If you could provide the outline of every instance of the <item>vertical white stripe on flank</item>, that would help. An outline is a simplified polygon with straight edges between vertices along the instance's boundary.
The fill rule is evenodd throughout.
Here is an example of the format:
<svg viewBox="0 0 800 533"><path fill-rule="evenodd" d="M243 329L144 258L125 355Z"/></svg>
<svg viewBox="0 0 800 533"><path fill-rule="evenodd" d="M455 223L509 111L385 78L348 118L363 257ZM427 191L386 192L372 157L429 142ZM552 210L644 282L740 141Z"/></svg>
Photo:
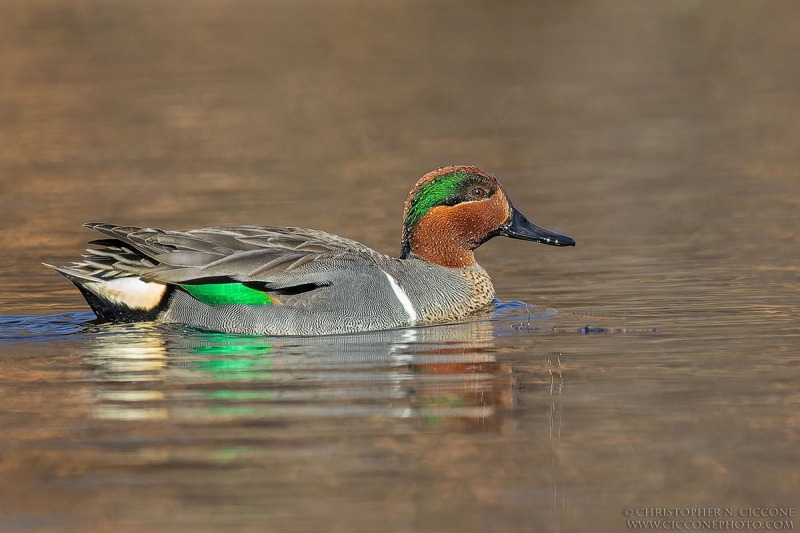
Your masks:
<svg viewBox="0 0 800 533"><path fill-rule="evenodd" d="M387 272L383 271L394 293L406 312L412 325L416 322L418 315L408 295L398 283L394 277Z"/></svg>

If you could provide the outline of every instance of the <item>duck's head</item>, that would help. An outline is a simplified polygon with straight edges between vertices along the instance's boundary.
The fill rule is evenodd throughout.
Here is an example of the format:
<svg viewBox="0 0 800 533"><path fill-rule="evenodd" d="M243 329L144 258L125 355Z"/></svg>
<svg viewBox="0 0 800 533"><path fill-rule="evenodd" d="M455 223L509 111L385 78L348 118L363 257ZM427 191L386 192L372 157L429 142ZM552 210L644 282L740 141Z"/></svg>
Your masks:
<svg viewBox="0 0 800 533"><path fill-rule="evenodd" d="M416 183L405 204L403 238L400 258L406 258L412 253L436 264L447 267L465 267L475 264L473 250L494 236L503 236L532 241L555 246L575 246L573 238L540 227L532 223L514 207L495 177L476 167L468 166L449 166L429 173Z"/></svg>

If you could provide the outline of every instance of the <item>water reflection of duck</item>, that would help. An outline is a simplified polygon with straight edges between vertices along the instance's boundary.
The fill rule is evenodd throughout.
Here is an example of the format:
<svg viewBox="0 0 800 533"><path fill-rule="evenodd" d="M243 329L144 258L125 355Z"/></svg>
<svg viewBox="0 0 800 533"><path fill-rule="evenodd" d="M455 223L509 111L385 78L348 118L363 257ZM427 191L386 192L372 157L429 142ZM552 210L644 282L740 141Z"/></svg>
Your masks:
<svg viewBox="0 0 800 533"><path fill-rule="evenodd" d="M97 417L127 419L160 418L281 418L364 416L383 416L415 419L426 425L446 425L464 429L501 428L507 421L505 414L514 406L514 376L510 365L495 358L498 329L510 329L509 323L484 319L440 326L323 337L271 337L235 335L139 326L107 326L98 328L86 360L97 374Z"/></svg>
<svg viewBox="0 0 800 533"><path fill-rule="evenodd" d="M223 332L280 335L316 335L387 329L457 321L491 305L495 294L489 275L476 263L473 250L494 236L504 236L558 246L573 246L575 240L532 224L513 206L496 178L473 166L446 167L425 175L414 187L405 203L402 249L399 258L385 256L357 242L313 229L243 226L177 231L97 224L86 224L111 238L98 241L82 262L56 269L77 285L99 318L114 322L154 321L186 324Z"/></svg>

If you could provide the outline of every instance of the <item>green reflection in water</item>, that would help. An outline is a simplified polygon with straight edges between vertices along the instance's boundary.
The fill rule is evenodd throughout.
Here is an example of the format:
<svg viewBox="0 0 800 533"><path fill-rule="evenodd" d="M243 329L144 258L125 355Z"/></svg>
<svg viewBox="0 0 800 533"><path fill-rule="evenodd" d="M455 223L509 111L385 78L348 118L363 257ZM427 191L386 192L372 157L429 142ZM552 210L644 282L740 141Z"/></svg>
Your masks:
<svg viewBox="0 0 800 533"><path fill-rule="evenodd" d="M271 381L274 364L271 355L274 346L263 337L234 335L219 333L202 335L203 344L191 346L191 354L198 356L187 368L192 371L210 373L216 381L240 382L249 381ZM277 394L273 391L241 390L229 388L223 388L215 390L203 391L200 396L215 402L273 402ZM265 406L222 405L215 404L209 411L217 416L236 417L244 417L264 414Z"/></svg>
<svg viewBox="0 0 800 533"><path fill-rule="evenodd" d="M264 371L272 370L273 364L269 356L272 351L272 344L266 341L263 337L232 335L220 333L204 335L203 344L192 346L191 351L194 355L209 357L196 360L189 366L189 370L203 371L212 373L215 378L244 380L256 378L261 379L269 379L270 374Z"/></svg>

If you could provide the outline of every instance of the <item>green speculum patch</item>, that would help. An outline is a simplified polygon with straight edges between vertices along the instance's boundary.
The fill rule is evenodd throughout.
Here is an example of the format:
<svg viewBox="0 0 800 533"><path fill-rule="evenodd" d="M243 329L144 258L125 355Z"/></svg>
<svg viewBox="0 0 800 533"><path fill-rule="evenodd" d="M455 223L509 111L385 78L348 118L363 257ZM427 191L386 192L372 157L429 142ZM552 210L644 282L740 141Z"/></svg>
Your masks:
<svg viewBox="0 0 800 533"><path fill-rule="evenodd" d="M243 305L266 305L275 303L268 293L247 286L241 283L219 283L215 284L193 284L181 285L181 288L188 292L191 296L204 303L211 306L215 306L236 304Z"/></svg>

